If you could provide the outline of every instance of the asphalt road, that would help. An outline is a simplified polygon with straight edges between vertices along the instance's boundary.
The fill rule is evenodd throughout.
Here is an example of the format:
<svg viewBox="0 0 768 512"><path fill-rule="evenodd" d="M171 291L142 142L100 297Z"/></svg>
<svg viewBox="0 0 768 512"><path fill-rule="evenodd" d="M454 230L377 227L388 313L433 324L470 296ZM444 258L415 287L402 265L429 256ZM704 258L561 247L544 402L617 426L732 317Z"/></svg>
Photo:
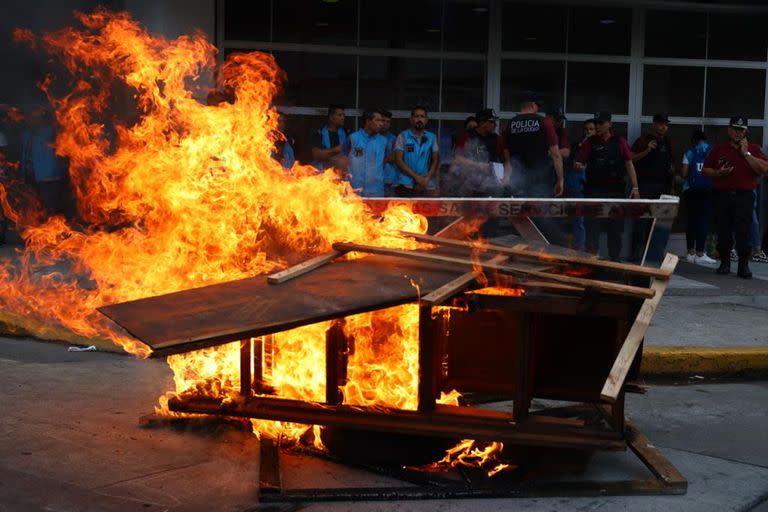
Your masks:
<svg viewBox="0 0 768 512"><path fill-rule="evenodd" d="M98 352L67 353L67 345L23 339L0 339L0 511L147 511L344 510L367 511L390 510L478 510L593 511L602 510L719 512L765 510L768 489L768 382L714 383L699 381L691 385L653 387L647 395L631 395L626 414L690 481L686 496L424 501L420 502L308 504L292 507L259 504L257 494L259 441L251 434L227 430L179 431L168 428L140 429L137 418L152 411L158 397L173 386L171 373L163 361L136 359L128 356ZM383 485L393 483L380 477L313 459L286 461L283 475L286 485L332 485L342 479L347 485ZM628 453L596 455L585 475L594 479L640 477L643 469Z"/></svg>

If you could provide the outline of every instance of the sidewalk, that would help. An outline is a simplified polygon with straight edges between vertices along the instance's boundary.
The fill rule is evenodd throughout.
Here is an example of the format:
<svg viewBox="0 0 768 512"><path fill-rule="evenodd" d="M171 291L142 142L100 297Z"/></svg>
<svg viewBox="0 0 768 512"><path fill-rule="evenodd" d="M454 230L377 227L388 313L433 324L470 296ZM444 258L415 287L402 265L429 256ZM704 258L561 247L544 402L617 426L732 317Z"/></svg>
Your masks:
<svg viewBox="0 0 768 512"><path fill-rule="evenodd" d="M715 267L687 263L683 258L685 251L684 236L674 233L667 249L682 257L646 335L642 371L647 374L663 374L687 372L701 374L731 374L751 371L768 373L768 327L765 320L768 316L768 264L750 262L753 279L746 280L735 277L736 264L732 263L733 273L726 276L716 275Z"/></svg>

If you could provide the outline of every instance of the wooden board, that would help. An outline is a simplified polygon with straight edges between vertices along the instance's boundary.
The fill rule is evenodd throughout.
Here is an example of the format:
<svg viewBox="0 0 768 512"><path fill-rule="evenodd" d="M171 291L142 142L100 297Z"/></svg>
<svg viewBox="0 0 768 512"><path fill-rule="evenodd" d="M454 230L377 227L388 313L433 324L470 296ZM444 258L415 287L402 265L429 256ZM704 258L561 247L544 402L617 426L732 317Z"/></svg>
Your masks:
<svg viewBox="0 0 768 512"><path fill-rule="evenodd" d="M421 295L427 294L461 275L466 271L428 262L418 262L389 257L371 256L353 261L340 261L328 264L300 277L278 285L268 285L264 276L245 279L98 308L101 312L123 327L131 334L152 348L154 357L183 352L276 332L321 321L415 301L419 293L410 280L419 284Z"/></svg>
<svg viewBox="0 0 768 512"><path fill-rule="evenodd" d="M601 399L613 404L618 398L641 343L669 282L668 280L655 279L650 287L656 292L655 296L644 301L615 361L601 392ZM673 272L679 258L671 254L667 254L660 269Z"/></svg>

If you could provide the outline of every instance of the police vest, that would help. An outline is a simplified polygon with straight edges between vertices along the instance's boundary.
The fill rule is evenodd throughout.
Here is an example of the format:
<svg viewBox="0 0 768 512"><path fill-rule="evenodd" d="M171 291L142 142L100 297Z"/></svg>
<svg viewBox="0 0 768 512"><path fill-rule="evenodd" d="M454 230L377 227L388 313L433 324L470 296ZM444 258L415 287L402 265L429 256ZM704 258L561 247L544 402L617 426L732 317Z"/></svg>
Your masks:
<svg viewBox="0 0 768 512"><path fill-rule="evenodd" d="M636 162L636 166L638 173L638 180L642 185L643 183L664 184L668 181L670 174L669 172L672 161L670 138L666 136L661 141L657 141L657 148L651 151L644 157Z"/></svg>
<svg viewBox="0 0 768 512"><path fill-rule="evenodd" d="M329 149L332 147L330 137L330 132L327 125L321 128L317 131L321 138L321 142L323 149ZM347 135L345 130L343 127L339 127L337 133L340 145L344 148L346 148L347 142ZM325 163L315 159L312 163L312 165L319 170L325 169Z"/></svg>
<svg viewBox="0 0 768 512"><path fill-rule="evenodd" d="M506 143L511 157L517 157L526 168L537 168L550 165L551 160L548 152L549 147L543 123L545 118L536 114L519 114L510 121L508 126Z"/></svg>
<svg viewBox="0 0 768 512"><path fill-rule="evenodd" d="M591 146L591 155L586 163L587 167L586 187L603 187L614 188L621 187L623 183L623 177L626 170L625 163L620 150L620 136L614 135L610 137L607 141L603 141L599 136L595 135L589 138Z"/></svg>

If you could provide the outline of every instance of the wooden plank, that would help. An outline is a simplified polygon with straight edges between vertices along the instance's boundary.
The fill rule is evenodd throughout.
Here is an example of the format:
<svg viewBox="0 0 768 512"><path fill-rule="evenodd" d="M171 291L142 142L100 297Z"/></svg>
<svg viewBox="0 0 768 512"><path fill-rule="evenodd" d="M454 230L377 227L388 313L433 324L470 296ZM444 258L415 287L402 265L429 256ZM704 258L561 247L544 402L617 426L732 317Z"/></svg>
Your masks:
<svg viewBox="0 0 768 512"><path fill-rule="evenodd" d="M601 399L611 403L615 402L620 394L630 368L659 303L669 282L665 280L654 280L650 288L656 291L655 296L644 301L612 367L601 392ZM660 268L673 272L678 261L678 256L667 254Z"/></svg>
<svg viewBox="0 0 768 512"><path fill-rule="evenodd" d="M688 484L685 478L677 469L658 449L650 443L646 436L629 422L626 427L629 447L655 476L659 480L663 482L666 487L681 489L686 489Z"/></svg>
<svg viewBox="0 0 768 512"><path fill-rule="evenodd" d="M641 266L581 256L557 254L533 251L522 245L505 246L458 240L447 238L408 232L400 232L404 235L420 241L443 246L460 247L492 252L553 263L574 264L600 268L622 272L630 274L661 279L669 279L673 273L667 269Z"/></svg>
<svg viewBox="0 0 768 512"><path fill-rule="evenodd" d="M283 331L299 326L417 301L419 294L409 278L419 283L421 293L426 294L461 275L465 270L448 268L441 264L411 261L399 258L373 256L352 261L337 261L319 268L301 278L288 281L279 286L269 286L263 276L228 282L120 304L99 307L100 311L153 349L152 357L159 357Z"/></svg>
<svg viewBox="0 0 768 512"><path fill-rule="evenodd" d="M439 305L463 290L479 278L484 273L479 270L474 270L457 278L434 291L422 297L421 302L428 305ZM496 255L488 261L489 263L500 264L506 263L509 258L503 255Z"/></svg>
<svg viewBox="0 0 768 512"><path fill-rule="evenodd" d="M585 287L604 293L644 298L652 298L656 292L652 289L639 287L610 282L549 273L510 265L503 265L484 262L474 262L470 260L416 251L408 251L348 243L334 243L333 247L343 250L390 256L468 267L478 266L486 270L494 270L499 272L522 276L532 276L545 280Z"/></svg>
<svg viewBox="0 0 768 512"><path fill-rule="evenodd" d="M251 368L253 359L253 349L251 339L240 340L240 370L241 374L240 391L241 395L246 399L250 397L253 389Z"/></svg>
<svg viewBox="0 0 768 512"><path fill-rule="evenodd" d="M534 424L518 425L504 418L497 418L481 414L475 415L465 412L453 414L450 410L459 408L437 408L431 412L408 411L381 407L370 407L343 405L332 405L284 399L256 397L246 402L217 400L204 397L174 397L169 400L170 411L254 418L301 423L345 427L373 431L453 438L468 438L499 441L519 445L545 446L618 451L626 449L626 443L623 439L613 438L610 431L603 429L577 428L546 424Z"/></svg>
<svg viewBox="0 0 768 512"><path fill-rule="evenodd" d="M344 254L342 251L334 250L330 251L278 272L268 276L266 281L270 284L280 284L291 279L301 276L317 268L330 262L336 258Z"/></svg>
<svg viewBox="0 0 768 512"><path fill-rule="evenodd" d="M438 383L439 373L439 353L437 345L437 329L431 315L432 306L421 304L419 308L419 340L418 395L418 411L427 412L434 410L436 399L439 395Z"/></svg>
<svg viewBox="0 0 768 512"><path fill-rule="evenodd" d="M282 487L280 462L279 441L269 437L263 436L260 441L260 459L259 482L259 489L260 493L276 493L280 492Z"/></svg>

